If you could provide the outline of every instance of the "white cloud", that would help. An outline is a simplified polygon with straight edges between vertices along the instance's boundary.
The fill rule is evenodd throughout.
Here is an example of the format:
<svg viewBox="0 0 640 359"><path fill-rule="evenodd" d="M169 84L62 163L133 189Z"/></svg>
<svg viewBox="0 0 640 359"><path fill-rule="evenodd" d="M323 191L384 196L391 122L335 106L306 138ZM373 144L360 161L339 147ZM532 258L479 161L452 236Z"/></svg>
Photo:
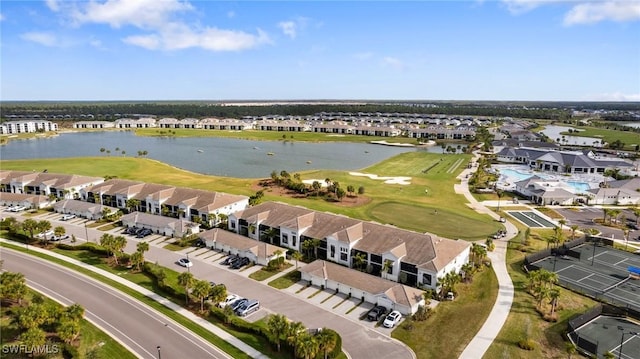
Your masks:
<svg viewBox="0 0 640 359"><path fill-rule="evenodd" d="M56 12L60 9L58 0L47 0L45 1L48 8L52 11Z"/></svg>
<svg viewBox="0 0 640 359"><path fill-rule="evenodd" d="M293 20L283 21L278 23L277 26L285 35L290 37L291 39L295 39L300 31L306 28L308 23L309 23L310 19L305 17L298 17ZM316 23L316 26L322 26L322 23Z"/></svg>
<svg viewBox="0 0 640 359"><path fill-rule="evenodd" d="M564 16L564 25L569 26L577 24L589 24L607 20L619 22L640 20L640 3L636 0L575 0L571 1L561 0L502 0L502 2L507 8L510 13L514 15L520 15L541 6L558 3L570 4L571 8Z"/></svg>
<svg viewBox="0 0 640 359"><path fill-rule="evenodd" d="M40 44L45 46L54 47L60 46L57 37L51 33L45 32L29 32L19 35L22 39Z"/></svg>
<svg viewBox="0 0 640 359"><path fill-rule="evenodd" d="M591 24L607 20L618 22L623 22L627 21L640 20L640 1L609 1L586 3L579 4L573 7L564 17L564 25L569 26L579 24Z"/></svg>
<svg viewBox="0 0 640 359"><path fill-rule="evenodd" d="M281 29L283 33L293 39L296 37L297 33L297 26L295 22L293 21L283 21L285 22L281 22L276 26Z"/></svg>
<svg viewBox="0 0 640 359"><path fill-rule="evenodd" d="M176 0L165 0L161 1L153 0L109 0L103 3L92 1L85 5L83 9L77 9L70 14L78 23L104 23L116 28L126 25L132 25L141 28L155 28L160 27L175 13L194 9L189 3Z"/></svg>
<svg viewBox="0 0 640 359"><path fill-rule="evenodd" d="M270 39L266 33L258 28L257 35L250 34L240 31L226 30L210 27L199 30L194 30L183 24L178 23L168 24L168 27L155 34L129 36L123 40L126 43L152 50L178 50L196 47L214 51L238 51L252 48L261 44L270 43Z"/></svg>
<svg viewBox="0 0 640 359"><path fill-rule="evenodd" d="M5 14L0 13L0 21L4 21L6 19L4 15Z"/></svg>
<svg viewBox="0 0 640 359"><path fill-rule="evenodd" d="M384 57L382 60L382 64L387 67L389 67L400 70L404 69L405 65L400 59L393 57Z"/></svg>
<svg viewBox="0 0 640 359"><path fill-rule="evenodd" d="M605 93L593 96L589 96L589 100L594 101L640 101L640 93L634 94L626 94L619 92L615 92L613 93Z"/></svg>
<svg viewBox="0 0 640 359"><path fill-rule="evenodd" d="M75 24L80 25L88 23L106 24L116 29L128 26L132 26L146 32L131 35L123 39L124 43L145 48L151 50L178 50L190 48L200 48L213 51L237 51L253 48L262 44L271 42L267 33L257 28L255 34L237 30L221 29L214 26L198 26L190 24L178 17L179 13L185 13L195 10L188 1L180 0L108 0L104 2L91 1L87 3L78 3L67 7L68 12ZM227 13L227 17L232 17L236 14L231 11Z"/></svg>
<svg viewBox="0 0 640 359"><path fill-rule="evenodd" d="M234 18L236 15L234 11L228 11L226 15L227 15L228 18Z"/></svg>

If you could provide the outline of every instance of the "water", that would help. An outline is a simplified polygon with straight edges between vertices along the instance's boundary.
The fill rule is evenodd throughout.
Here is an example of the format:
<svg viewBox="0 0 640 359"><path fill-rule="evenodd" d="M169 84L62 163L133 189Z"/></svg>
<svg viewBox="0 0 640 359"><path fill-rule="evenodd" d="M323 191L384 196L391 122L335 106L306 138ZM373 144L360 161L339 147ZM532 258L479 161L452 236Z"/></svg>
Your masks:
<svg viewBox="0 0 640 359"><path fill-rule="evenodd" d="M544 130L540 131L550 138L553 141L563 145L591 146L594 147L602 147L602 139L598 138L569 135L562 135L561 132L566 132L570 129L577 130L571 127L559 126L552 126L545 126ZM577 131L581 131L578 128Z"/></svg>
<svg viewBox="0 0 640 359"><path fill-rule="evenodd" d="M398 154L415 151L415 148L397 147L359 143L336 142L318 143L270 141L256 141L214 137L180 138L140 137L128 131L107 131L99 132L64 133L55 137L26 140L12 140L7 145L0 147L0 156L1 160L18 159L81 157L86 156L107 156L106 152L101 154L100 147L111 151L110 156L121 156L124 149L126 157L136 156L138 151L148 151L147 157L167 163L176 167L199 173L242 178L259 178L268 177L273 170L279 171L284 170L291 172L315 169L356 170L364 168Z"/></svg>
<svg viewBox="0 0 640 359"><path fill-rule="evenodd" d="M625 126L636 128L640 128L640 122L635 122L637 123L623 123L624 127Z"/></svg>
<svg viewBox="0 0 640 359"><path fill-rule="evenodd" d="M499 169L501 180L503 182L516 182L524 180L534 176L534 175L548 180L555 180L552 176L539 173L529 173L512 169ZM585 182L575 181L564 181L561 179L557 179L557 180L566 184L574 189L573 193L583 193L591 188L589 183Z"/></svg>

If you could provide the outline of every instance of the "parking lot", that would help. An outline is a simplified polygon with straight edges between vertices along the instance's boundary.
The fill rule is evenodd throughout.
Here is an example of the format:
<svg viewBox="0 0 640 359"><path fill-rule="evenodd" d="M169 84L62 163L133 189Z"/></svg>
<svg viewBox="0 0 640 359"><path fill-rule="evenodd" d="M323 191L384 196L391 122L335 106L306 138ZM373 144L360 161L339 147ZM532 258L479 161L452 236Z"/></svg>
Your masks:
<svg viewBox="0 0 640 359"><path fill-rule="evenodd" d="M603 237L618 239L623 239L623 232L619 229L602 225L594 221L594 219L604 219L604 211L600 208L594 208L584 207L582 208L554 208L557 212L566 218L568 226L577 225L582 229L589 228L594 228L601 232ZM634 222L636 218L632 211L627 209L621 209L621 212L618 218L626 217L627 223ZM637 240L640 235L640 230L630 230L629 235L629 240Z"/></svg>

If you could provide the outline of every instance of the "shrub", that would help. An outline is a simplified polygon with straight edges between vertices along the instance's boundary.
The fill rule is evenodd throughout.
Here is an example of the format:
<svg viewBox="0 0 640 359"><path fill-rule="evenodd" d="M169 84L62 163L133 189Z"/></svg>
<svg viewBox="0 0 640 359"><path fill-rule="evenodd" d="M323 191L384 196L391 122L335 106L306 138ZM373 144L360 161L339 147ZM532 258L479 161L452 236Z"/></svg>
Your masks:
<svg viewBox="0 0 640 359"><path fill-rule="evenodd" d="M422 305L421 304L418 308L418 309L414 315L413 314L413 319L417 321L423 321L427 319L434 314L434 310L430 307L426 307Z"/></svg>
<svg viewBox="0 0 640 359"><path fill-rule="evenodd" d="M535 349L535 343L533 340L529 339L523 339L518 342L518 346L522 349L526 350L531 351Z"/></svg>

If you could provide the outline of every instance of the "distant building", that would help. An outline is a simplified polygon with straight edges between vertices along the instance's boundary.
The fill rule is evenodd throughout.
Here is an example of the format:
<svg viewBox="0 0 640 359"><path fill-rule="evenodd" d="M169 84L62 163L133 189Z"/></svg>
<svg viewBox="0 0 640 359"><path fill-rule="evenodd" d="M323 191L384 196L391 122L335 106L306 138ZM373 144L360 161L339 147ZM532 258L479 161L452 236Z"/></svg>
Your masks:
<svg viewBox="0 0 640 359"><path fill-rule="evenodd" d="M45 120L22 120L20 121L11 121L5 122L0 125L0 134L9 134L32 133L42 131L48 132L49 131L58 131L58 125L53 122Z"/></svg>

